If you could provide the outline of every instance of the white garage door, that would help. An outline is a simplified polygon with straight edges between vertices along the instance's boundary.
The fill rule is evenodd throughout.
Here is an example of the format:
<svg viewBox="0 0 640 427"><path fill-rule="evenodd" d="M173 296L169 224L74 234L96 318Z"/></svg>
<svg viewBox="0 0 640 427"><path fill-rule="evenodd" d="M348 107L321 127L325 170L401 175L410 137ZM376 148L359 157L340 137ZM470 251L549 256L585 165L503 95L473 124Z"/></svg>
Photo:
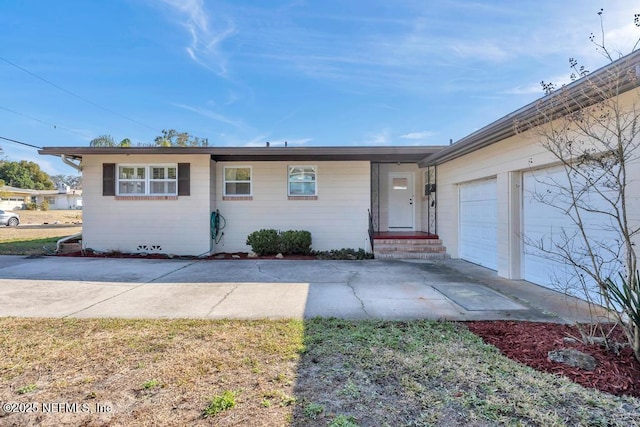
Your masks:
<svg viewBox="0 0 640 427"><path fill-rule="evenodd" d="M496 178L459 185L459 192L460 207L459 211L460 221L460 257L464 259L491 269L497 270L497 209Z"/></svg>
<svg viewBox="0 0 640 427"><path fill-rule="evenodd" d="M570 293L570 288L578 286L576 271L560 256L553 254L559 252L559 245L577 255L584 252L584 245L579 238L578 229L569 215L569 199L560 194L558 188L565 187L568 180L562 166L531 172L523 173L523 276L525 280L544 286ZM582 218L584 222L586 231L594 245L602 256L613 261L607 267L611 274L618 269L617 257L608 251L616 246L614 233L604 216L584 213ZM588 202L594 208L607 209L606 204L595 195L591 195ZM581 263L587 266L587 258Z"/></svg>

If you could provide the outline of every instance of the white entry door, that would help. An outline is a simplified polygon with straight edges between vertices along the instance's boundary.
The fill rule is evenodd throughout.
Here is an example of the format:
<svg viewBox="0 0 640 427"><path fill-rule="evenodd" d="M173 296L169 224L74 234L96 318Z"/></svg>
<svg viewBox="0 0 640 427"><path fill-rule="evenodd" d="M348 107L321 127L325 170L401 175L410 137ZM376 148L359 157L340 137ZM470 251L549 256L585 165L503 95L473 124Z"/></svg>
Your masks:
<svg viewBox="0 0 640 427"><path fill-rule="evenodd" d="M389 207L388 211L389 229L413 229L414 227L414 177L412 173L391 173L389 176Z"/></svg>

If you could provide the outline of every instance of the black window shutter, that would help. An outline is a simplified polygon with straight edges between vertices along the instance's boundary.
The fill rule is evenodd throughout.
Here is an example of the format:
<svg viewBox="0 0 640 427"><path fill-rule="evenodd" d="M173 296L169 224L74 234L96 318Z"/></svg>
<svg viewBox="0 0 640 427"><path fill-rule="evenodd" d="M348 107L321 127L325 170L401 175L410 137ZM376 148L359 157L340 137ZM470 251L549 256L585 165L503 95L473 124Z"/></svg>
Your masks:
<svg viewBox="0 0 640 427"><path fill-rule="evenodd" d="M190 195L190 163L178 163L178 196L186 196Z"/></svg>
<svg viewBox="0 0 640 427"><path fill-rule="evenodd" d="M115 196L115 174L116 168L114 163L103 163L103 196Z"/></svg>

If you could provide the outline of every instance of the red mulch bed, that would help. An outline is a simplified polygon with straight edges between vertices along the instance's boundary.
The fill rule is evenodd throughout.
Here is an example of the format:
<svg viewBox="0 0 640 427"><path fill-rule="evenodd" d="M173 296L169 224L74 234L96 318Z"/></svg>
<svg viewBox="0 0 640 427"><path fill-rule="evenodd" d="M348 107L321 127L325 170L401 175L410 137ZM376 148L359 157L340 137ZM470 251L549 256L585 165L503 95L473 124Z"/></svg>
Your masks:
<svg viewBox="0 0 640 427"><path fill-rule="evenodd" d="M578 384L616 395L627 395L640 397L640 363L634 357L630 347L626 346L621 350L619 355L601 345L586 345L577 340L573 342L564 341L565 337L581 337L576 326L563 324L509 321L476 321L465 323L469 330L480 337L487 343L494 345L505 355L511 359L527 365L537 370L565 376ZM597 359L597 366L594 371L589 371L548 360L547 355L549 351L574 348ZM620 343L628 343L621 329L617 327L611 335L613 341Z"/></svg>

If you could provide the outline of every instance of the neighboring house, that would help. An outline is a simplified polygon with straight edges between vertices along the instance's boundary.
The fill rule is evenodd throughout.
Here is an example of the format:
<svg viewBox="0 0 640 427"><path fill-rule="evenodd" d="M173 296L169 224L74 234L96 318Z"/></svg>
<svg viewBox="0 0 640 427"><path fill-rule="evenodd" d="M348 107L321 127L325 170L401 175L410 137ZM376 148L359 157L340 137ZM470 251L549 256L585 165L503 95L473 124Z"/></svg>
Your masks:
<svg viewBox="0 0 640 427"><path fill-rule="evenodd" d="M24 209L28 203L30 203L35 194L35 190L24 189L8 186L2 186L0 189L0 210L7 210L11 211Z"/></svg>
<svg viewBox="0 0 640 427"><path fill-rule="evenodd" d="M45 200L48 204L48 210L59 210L82 209L82 190L72 189L66 185L60 185L57 190L38 190L34 192L35 200L38 205L41 205Z"/></svg>
<svg viewBox="0 0 640 427"><path fill-rule="evenodd" d="M370 228L379 235L390 234L401 247L400 237L438 234L451 257L464 259L497 271L500 277L526 280L548 286L555 263L527 250L522 236L543 237L547 231L567 226L566 217L552 213L531 197L535 174L554 174L557 162L536 137L535 128L516 135L513 123L535 121L540 115L540 104L556 98L557 93L522 108L447 147L266 147L262 148L188 147L148 148L49 147L39 150L41 154L62 156L67 163L78 162L82 169L84 194L83 247L102 251L149 252L197 255L219 252L249 251L245 241L248 234L261 228L302 229L312 232L313 249L326 250L346 247L371 249ZM637 78L621 87L621 102L631 108L640 101ZM226 218L224 234L217 244L211 237L210 214L218 210ZM634 165L631 201L635 212L640 212L640 165ZM578 81L566 87L581 102L588 98L584 82ZM640 51L625 58L636 77L640 77ZM591 74L606 73L606 67Z"/></svg>

